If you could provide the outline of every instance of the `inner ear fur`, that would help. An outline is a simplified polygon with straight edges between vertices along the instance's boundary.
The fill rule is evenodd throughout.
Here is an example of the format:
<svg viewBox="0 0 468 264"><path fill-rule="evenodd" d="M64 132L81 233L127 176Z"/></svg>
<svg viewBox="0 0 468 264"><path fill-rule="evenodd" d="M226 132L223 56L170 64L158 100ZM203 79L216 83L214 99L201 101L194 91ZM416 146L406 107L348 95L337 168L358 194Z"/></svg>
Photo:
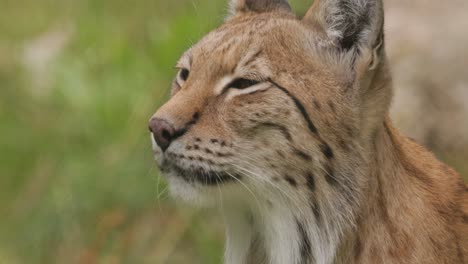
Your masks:
<svg viewBox="0 0 468 264"><path fill-rule="evenodd" d="M291 8L287 0L231 0L230 4L231 8L231 13L234 14L241 12L255 12L260 13L267 12L280 11L284 11L291 12Z"/></svg>
<svg viewBox="0 0 468 264"><path fill-rule="evenodd" d="M305 23L321 29L332 43L339 48L346 51L353 49L373 49L377 47L383 38L383 25L384 21L382 0L315 0L313 5L308 11L303 19Z"/></svg>

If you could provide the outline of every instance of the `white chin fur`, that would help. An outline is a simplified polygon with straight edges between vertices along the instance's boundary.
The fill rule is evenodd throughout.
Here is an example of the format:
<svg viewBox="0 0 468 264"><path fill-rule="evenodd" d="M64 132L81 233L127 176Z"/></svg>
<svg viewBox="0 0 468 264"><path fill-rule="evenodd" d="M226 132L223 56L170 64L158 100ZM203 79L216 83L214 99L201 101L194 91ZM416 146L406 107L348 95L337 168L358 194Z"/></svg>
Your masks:
<svg viewBox="0 0 468 264"><path fill-rule="evenodd" d="M206 208L215 207L227 203L233 203L231 202L239 203L245 200L250 201L254 198L249 195L245 195L245 188L244 190L236 183L231 183L221 184L218 186L206 186L196 183L189 183L180 177L171 173L164 175L167 180L170 195L175 199L189 205Z"/></svg>
<svg viewBox="0 0 468 264"><path fill-rule="evenodd" d="M218 192L214 192L209 190L205 187L200 186L197 184L192 184L187 182L181 178L177 176L173 175L168 175L167 179L170 195L177 200L181 201L190 205L201 207L209 207L214 206L219 199L218 195L219 196ZM214 187L216 191L219 190L215 187Z"/></svg>

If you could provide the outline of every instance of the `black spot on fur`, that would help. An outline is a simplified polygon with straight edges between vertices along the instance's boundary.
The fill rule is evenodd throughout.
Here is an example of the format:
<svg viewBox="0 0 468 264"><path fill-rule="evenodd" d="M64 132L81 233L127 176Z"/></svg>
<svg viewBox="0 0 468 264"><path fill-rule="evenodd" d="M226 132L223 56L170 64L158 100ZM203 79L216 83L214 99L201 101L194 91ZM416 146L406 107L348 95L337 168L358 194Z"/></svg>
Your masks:
<svg viewBox="0 0 468 264"><path fill-rule="evenodd" d="M293 152L294 154L302 159L307 161L311 161L311 159L312 159L310 155L296 148L293 148Z"/></svg>
<svg viewBox="0 0 468 264"><path fill-rule="evenodd" d="M338 185L338 181L335 176L334 174L334 170L330 163L325 166L325 178L328 183L333 186L337 186Z"/></svg>
<svg viewBox="0 0 468 264"><path fill-rule="evenodd" d="M341 138L340 140L339 138L339 144L340 148L346 151L350 150L349 149L349 146L348 145L345 141L345 140Z"/></svg>
<svg viewBox="0 0 468 264"><path fill-rule="evenodd" d="M193 116L192 115L192 120L196 122L196 120L197 122L200 116L199 112L195 112Z"/></svg>
<svg viewBox="0 0 468 264"><path fill-rule="evenodd" d="M313 174L310 171L308 174L307 172L306 178L307 186L311 192L314 192L316 188L315 178Z"/></svg>
<svg viewBox="0 0 468 264"><path fill-rule="evenodd" d="M464 214L463 217L463 222L466 224L468 224L468 215Z"/></svg>
<svg viewBox="0 0 468 264"><path fill-rule="evenodd" d="M282 158L286 158L285 157L284 153L280 150L276 150L276 152L278 155L279 156Z"/></svg>
<svg viewBox="0 0 468 264"><path fill-rule="evenodd" d="M321 145L321 150L323 154L324 154L327 159L332 159L334 158L334 154L331 148L328 144L325 143Z"/></svg>
<svg viewBox="0 0 468 264"><path fill-rule="evenodd" d="M314 105L317 110L321 110L321 106L319 102L315 99L314 98L313 103Z"/></svg>
<svg viewBox="0 0 468 264"><path fill-rule="evenodd" d="M313 201L312 206L312 211L317 222L317 223L320 222L321 217L320 208L320 207L317 201L315 201L317 200Z"/></svg>
<svg viewBox="0 0 468 264"><path fill-rule="evenodd" d="M310 239L307 233L306 229L300 221L296 219L296 221L298 232L300 236L300 247L301 259L300 263L304 264L309 263L311 258L312 258L312 251Z"/></svg>
<svg viewBox="0 0 468 264"><path fill-rule="evenodd" d="M213 154L213 153L210 149L206 148L203 150L208 154Z"/></svg>
<svg viewBox="0 0 468 264"><path fill-rule="evenodd" d="M288 175L287 174L284 178L291 186L296 187L297 187L297 181L295 179Z"/></svg>
<svg viewBox="0 0 468 264"><path fill-rule="evenodd" d="M216 152L216 156L221 157L229 157L233 155L230 153L226 153Z"/></svg>

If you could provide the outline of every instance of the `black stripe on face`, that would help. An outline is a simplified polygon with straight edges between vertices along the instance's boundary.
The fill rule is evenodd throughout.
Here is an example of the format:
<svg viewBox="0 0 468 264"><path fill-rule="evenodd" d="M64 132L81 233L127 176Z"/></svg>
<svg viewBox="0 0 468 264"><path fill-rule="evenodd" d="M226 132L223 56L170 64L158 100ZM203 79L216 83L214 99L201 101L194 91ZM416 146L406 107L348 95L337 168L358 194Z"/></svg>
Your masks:
<svg viewBox="0 0 468 264"><path fill-rule="evenodd" d="M325 176L326 180L330 185L335 186L339 185L338 181L335 177L332 162L335 156L333 151L329 144L324 141L319 134L317 128L311 120L303 104L294 96L286 89L280 85L269 79L268 81L276 87L285 93L295 104L301 113L307 124L309 129L315 137L319 142L321 151L328 161L324 169L326 174ZM298 156L307 161L311 161L311 156L308 154L295 148L294 147L293 152L296 156Z"/></svg>
<svg viewBox="0 0 468 264"><path fill-rule="evenodd" d="M315 134L318 134L318 131L316 127L311 120L305 108L301 102L286 89L273 81L270 79L269 78L269 82L282 91L291 98L300 112L304 118L307 124L310 131Z"/></svg>
<svg viewBox="0 0 468 264"><path fill-rule="evenodd" d="M305 264L309 263L310 258L311 260L312 254L311 243L308 235L303 225L300 221L296 219L297 229L298 227L298 232L300 236L300 249L301 259L300 264Z"/></svg>

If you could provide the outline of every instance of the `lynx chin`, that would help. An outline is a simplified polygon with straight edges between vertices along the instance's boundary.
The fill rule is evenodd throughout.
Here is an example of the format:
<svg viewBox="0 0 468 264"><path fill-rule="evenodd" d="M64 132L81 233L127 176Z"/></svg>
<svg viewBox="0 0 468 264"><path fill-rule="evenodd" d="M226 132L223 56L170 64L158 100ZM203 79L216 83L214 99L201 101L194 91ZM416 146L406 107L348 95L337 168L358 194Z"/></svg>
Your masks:
<svg viewBox="0 0 468 264"><path fill-rule="evenodd" d="M194 205L221 207L226 218L225 264L280 264L453 264L468 263L468 188L456 172L439 161L428 151L400 133L393 125L388 116L393 91L390 72L385 54L383 0L316 0L303 18L296 18L286 0L232 0L227 21L184 53L176 65L179 71L173 82L171 98L153 115L149 123L155 158L169 185L172 196Z"/></svg>

